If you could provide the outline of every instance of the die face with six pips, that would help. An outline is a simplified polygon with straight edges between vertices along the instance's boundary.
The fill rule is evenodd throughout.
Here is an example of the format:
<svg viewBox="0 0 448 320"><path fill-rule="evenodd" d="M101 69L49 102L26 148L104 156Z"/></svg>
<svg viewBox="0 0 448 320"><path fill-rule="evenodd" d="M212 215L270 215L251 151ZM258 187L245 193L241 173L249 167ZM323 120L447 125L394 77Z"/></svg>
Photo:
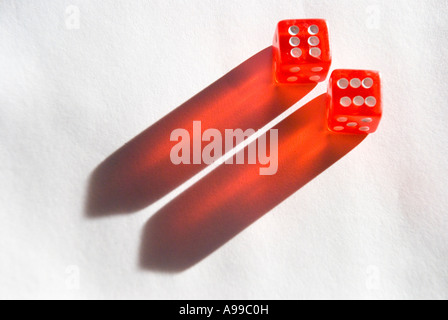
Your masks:
<svg viewBox="0 0 448 320"><path fill-rule="evenodd" d="M321 19L307 19L303 20L283 20L278 23L274 39L274 67L275 79L278 84L292 84L315 83L321 82L325 80L328 74L331 64L331 57L329 41L329 34L326 21Z"/></svg>
<svg viewBox="0 0 448 320"><path fill-rule="evenodd" d="M335 132L355 134L365 134L372 133L376 131L380 122L382 114L381 87L380 76L379 72L366 70L352 70L335 70L330 77L328 89L328 126L331 131Z"/></svg>

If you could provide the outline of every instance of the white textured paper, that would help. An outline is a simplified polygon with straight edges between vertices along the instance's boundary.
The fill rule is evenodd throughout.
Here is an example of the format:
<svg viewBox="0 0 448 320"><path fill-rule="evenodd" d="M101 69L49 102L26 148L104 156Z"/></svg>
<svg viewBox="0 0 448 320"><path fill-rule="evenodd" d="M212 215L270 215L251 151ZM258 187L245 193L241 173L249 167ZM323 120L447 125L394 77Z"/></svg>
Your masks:
<svg viewBox="0 0 448 320"><path fill-rule="evenodd" d="M24 1L2 0L0 7L0 298L279 299L328 298L448 298L448 147L447 104L448 6L446 1L322 1L272 0L224 1L108 0L86 1ZM271 44L277 21L289 18L326 18L330 27L334 68L363 68L380 70L383 78L384 115L379 131L370 136L351 152L201 261L180 273L141 268L141 249L147 220L180 193L182 189L137 212L92 218L86 216L89 180L94 168L128 141L234 68ZM294 108L326 92L322 83Z"/></svg>

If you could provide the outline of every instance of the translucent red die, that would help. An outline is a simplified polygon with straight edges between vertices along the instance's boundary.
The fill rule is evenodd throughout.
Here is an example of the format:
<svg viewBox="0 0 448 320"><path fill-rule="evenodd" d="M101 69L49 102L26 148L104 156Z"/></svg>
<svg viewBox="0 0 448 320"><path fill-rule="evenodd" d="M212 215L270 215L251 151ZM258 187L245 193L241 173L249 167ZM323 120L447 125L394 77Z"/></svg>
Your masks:
<svg viewBox="0 0 448 320"><path fill-rule="evenodd" d="M278 23L274 39L273 49L274 51L274 67L275 79L277 83L284 84L315 83L324 81L328 74L331 64L331 54L330 50L328 29L326 21L321 19L306 19L304 20L283 20Z"/></svg>
<svg viewBox="0 0 448 320"><path fill-rule="evenodd" d="M380 73L376 71L361 70L335 70L332 74L330 78L328 90L328 126L331 131L354 134L366 134L376 132L382 116L381 85Z"/></svg>

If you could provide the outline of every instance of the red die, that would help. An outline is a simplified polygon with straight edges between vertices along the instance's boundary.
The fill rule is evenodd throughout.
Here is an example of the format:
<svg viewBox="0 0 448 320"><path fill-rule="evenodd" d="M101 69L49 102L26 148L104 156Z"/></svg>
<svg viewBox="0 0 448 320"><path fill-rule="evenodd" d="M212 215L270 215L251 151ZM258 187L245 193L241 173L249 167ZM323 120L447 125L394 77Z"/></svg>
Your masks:
<svg viewBox="0 0 448 320"><path fill-rule="evenodd" d="M331 63L331 56L329 42L328 28L325 20L317 19L308 19L306 20L285 20L278 23L273 45L274 51L274 70L276 82L282 84L287 83L292 84L321 82L325 80L328 74Z"/></svg>
<svg viewBox="0 0 448 320"><path fill-rule="evenodd" d="M329 129L335 132L339 132L355 134L361 134L372 133L376 131L382 115L380 74L376 71L358 70L335 70L332 74L330 78L328 93L328 123Z"/></svg>

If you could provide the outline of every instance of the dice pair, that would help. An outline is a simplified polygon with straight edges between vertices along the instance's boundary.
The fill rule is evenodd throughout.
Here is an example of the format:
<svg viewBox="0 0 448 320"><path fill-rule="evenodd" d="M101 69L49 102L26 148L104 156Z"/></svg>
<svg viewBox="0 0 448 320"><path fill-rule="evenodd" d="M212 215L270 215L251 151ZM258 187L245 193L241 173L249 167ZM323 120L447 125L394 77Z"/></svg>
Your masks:
<svg viewBox="0 0 448 320"><path fill-rule="evenodd" d="M331 64L331 57L328 28L325 20L317 19L309 19L307 20L285 20L278 23L274 41L274 69L275 79L278 84L298 84L323 82L327 77ZM328 88L328 107L327 113L328 127L331 131L354 134L363 134L375 132L382 116L380 76L378 72L365 70L335 70L331 75Z"/></svg>

